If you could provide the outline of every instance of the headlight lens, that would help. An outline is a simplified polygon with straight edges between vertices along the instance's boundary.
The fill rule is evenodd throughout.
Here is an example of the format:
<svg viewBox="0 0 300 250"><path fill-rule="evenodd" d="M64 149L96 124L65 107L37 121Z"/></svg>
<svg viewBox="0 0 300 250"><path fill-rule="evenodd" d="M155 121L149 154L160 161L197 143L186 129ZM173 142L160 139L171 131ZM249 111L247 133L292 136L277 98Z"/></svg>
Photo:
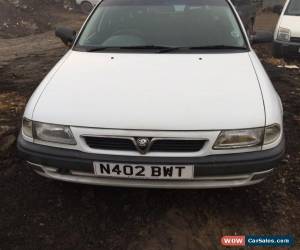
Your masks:
<svg viewBox="0 0 300 250"><path fill-rule="evenodd" d="M277 40L281 41L288 42L290 41L291 33L289 29L281 28L279 28L277 36Z"/></svg>
<svg viewBox="0 0 300 250"><path fill-rule="evenodd" d="M215 149L229 149L244 148L257 146L261 146L263 142L264 130L264 128L257 128L253 129L237 130L232 130L222 131L218 137L213 147Z"/></svg>
<svg viewBox="0 0 300 250"><path fill-rule="evenodd" d="M42 123L38 122L33 122L33 133L34 139L36 139L49 142L59 143L63 144L76 145L76 142L69 126L58 125Z"/></svg>
<svg viewBox="0 0 300 250"><path fill-rule="evenodd" d="M265 128L264 144L270 144L276 141L280 136L281 132L281 128L279 124L276 124L269 126Z"/></svg>
<svg viewBox="0 0 300 250"><path fill-rule="evenodd" d="M22 126L22 130L24 135L31 138L33 137L32 128L32 121L26 118L23 118Z"/></svg>

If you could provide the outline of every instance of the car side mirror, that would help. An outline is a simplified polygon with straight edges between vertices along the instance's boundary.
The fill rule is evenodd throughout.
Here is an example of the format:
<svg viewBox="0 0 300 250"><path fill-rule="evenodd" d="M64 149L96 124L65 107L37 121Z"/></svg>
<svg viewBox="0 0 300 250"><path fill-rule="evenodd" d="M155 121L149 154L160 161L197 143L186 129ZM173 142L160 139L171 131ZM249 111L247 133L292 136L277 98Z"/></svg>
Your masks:
<svg viewBox="0 0 300 250"><path fill-rule="evenodd" d="M250 39L252 44L266 43L270 43L273 42L273 34L271 32L259 31L257 32L255 32L252 36L251 34L251 39Z"/></svg>
<svg viewBox="0 0 300 250"><path fill-rule="evenodd" d="M283 10L283 5L275 5L273 8L273 13L275 13L279 15L281 15L281 14Z"/></svg>
<svg viewBox="0 0 300 250"><path fill-rule="evenodd" d="M68 28L60 27L56 29L55 34L55 35L61 39L66 46L71 47L75 40L76 36L76 31Z"/></svg>

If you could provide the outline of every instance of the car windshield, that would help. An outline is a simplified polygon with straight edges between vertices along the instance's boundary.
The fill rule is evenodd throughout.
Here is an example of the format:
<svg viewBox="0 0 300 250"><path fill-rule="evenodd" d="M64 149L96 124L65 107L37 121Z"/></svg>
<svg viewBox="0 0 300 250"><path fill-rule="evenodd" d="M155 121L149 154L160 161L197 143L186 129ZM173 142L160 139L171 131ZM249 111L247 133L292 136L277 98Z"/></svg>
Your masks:
<svg viewBox="0 0 300 250"><path fill-rule="evenodd" d="M285 14L287 15L300 16L300 0L291 0L288 6Z"/></svg>
<svg viewBox="0 0 300 250"><path fill-rule="evenodd" d="M138 49L175 48L195 48L202 49L200 47L221 49L248 48L237 20L231 8L226 0L103 0L101 4L96 9L87 23L74 48L78 50L93 51L104 49L128 48L137 50Z"/></svg>

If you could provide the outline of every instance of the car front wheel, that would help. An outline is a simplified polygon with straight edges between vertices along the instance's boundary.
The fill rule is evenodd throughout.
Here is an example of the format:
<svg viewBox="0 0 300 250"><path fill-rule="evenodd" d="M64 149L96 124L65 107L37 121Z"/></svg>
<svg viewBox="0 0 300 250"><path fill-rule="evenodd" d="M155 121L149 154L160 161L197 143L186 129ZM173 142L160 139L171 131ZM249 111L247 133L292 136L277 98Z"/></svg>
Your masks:
<svg viewBox="0 0 300 250"><path fill-rule="evenodd" d="M272 50L272 54L274 58L281 58L285 55L283 55L281 50L281 46L273 42Z"/></svg>

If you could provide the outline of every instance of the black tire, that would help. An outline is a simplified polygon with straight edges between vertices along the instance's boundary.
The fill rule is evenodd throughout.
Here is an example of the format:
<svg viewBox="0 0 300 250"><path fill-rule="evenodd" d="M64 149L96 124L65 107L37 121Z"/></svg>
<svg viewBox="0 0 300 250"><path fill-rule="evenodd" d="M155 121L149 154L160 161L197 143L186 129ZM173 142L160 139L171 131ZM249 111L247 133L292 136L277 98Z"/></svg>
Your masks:
<svg viewBox="0 0 300 250"><path fill-rule="evenodd" d="M81 3L81 11L85 14L89 14L93 8L93 5L89 2L87 1L85 1Z"/></svg>
<svg viewBox="0 0 300 250"><path fill-rule="evenodd" d="M279 58L283 58L283 53L282 55L281 49L278 45L277 47L273 42L272 51L272 53L273 57L279 59Z"/></svg>
<svg viewBox="0 0 300 250"><path fill-rule="evenodd" d="M256 17L252 17L251 20L251 26L252 34L255 30L255 27Z"/></svg>

